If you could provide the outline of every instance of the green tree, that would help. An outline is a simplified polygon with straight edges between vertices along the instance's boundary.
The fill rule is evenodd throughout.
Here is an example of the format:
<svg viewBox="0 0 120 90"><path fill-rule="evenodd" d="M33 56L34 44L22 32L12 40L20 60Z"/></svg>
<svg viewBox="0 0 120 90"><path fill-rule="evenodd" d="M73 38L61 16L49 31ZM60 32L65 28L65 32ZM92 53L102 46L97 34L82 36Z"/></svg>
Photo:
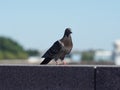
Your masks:
<svg viewBox="0 0 120 90"><path fill-rule="evenodd" d="M3 54L4 59L16 59L18 57L16 55L8 51L4 51Z"/></svg>
<svg viewBox="0 0 120 90"><path fill-rule="evenodd" d="M0 59L4 59L4 56L2 51L0 51Z"/></svg>
<svg viewBox="0 0 120 90"><path fill-rule="evenodd" d="M0 37L0 59L24 59L28 58L28 54L27 53L21 45L15 41L9 38L4 37Z"/></svg>
<svg viewBox="0 0 120 90"><path fill-rule="evenodd" d="M39 56L40 54L40 52L36 50L30 49L25 52L27 52L29 56Z"/></svg>
<svg viewBox="0 0 120 90"><path fill-rule="evenodd" d="M94 50L91 50L87 51L83 51L82 54L82 60L89 61L95 60L94 59L94 55L95 51Z"/></svg>

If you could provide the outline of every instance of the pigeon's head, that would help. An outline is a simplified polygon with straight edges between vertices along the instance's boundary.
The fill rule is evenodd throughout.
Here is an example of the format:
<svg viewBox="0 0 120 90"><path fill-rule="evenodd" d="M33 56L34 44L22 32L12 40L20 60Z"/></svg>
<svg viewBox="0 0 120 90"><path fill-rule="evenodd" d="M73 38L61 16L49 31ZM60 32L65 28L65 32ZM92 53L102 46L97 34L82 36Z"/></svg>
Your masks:
<svg viewBox="0 0 120 90"><path fill-rule="evenodd" d="M68 36L72 33L71 28L66 28L65 31L65 35Z"/></svg>

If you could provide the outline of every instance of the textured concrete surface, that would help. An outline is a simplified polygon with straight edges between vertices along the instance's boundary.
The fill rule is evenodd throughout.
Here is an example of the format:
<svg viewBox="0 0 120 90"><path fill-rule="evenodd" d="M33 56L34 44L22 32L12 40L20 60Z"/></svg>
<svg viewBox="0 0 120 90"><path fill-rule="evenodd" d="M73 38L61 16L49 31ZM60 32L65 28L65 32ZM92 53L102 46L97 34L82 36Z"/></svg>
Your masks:
<svg viewBox="0 0 120 90"><path fill-rule="evenodd" d="M94 90L94 68L92 67L88 67L70 66L0 66L0 90ZM98 90L102 90L104 89L100 89ZM113 89L111 90L115 90L117 89Z"/></svg>
<svg viewBox="0 0 120 90"><path fill-rule="evenodd" d="M97 67L96 74L96 90L120 90L120 67Z"/></svg>

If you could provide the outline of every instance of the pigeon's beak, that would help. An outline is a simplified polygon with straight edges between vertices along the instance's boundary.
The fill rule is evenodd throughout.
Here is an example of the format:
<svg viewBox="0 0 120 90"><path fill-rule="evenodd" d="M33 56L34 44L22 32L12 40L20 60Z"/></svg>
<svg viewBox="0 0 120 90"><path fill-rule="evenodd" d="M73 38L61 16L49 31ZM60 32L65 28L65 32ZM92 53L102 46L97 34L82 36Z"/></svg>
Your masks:
<svg viewBox="0 0 120 90"><path fill-rule="evenodd" d="M69 32L72 33L72 32L73 31Z"/></svg>

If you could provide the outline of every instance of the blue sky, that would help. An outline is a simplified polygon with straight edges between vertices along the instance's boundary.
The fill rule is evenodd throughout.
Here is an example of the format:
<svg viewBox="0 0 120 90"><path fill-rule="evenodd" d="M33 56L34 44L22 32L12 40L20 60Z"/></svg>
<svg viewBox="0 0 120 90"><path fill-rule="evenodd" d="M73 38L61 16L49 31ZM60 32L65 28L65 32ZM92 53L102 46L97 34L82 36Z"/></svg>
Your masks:
<svg viewBox="0 0 120 90"><path fill-rule="evenodd" d="M74 50L100 49L111 50L113 49L113 43L116 39L120 39L120 0L0 0L0 35L9 37L17 41L26 48L26 49L31 48L42 50L48 49L54 42L55 41L61 38L64 32L65 28L70 27L72 30L73 34L72 34L74 45Z"/></svg>

